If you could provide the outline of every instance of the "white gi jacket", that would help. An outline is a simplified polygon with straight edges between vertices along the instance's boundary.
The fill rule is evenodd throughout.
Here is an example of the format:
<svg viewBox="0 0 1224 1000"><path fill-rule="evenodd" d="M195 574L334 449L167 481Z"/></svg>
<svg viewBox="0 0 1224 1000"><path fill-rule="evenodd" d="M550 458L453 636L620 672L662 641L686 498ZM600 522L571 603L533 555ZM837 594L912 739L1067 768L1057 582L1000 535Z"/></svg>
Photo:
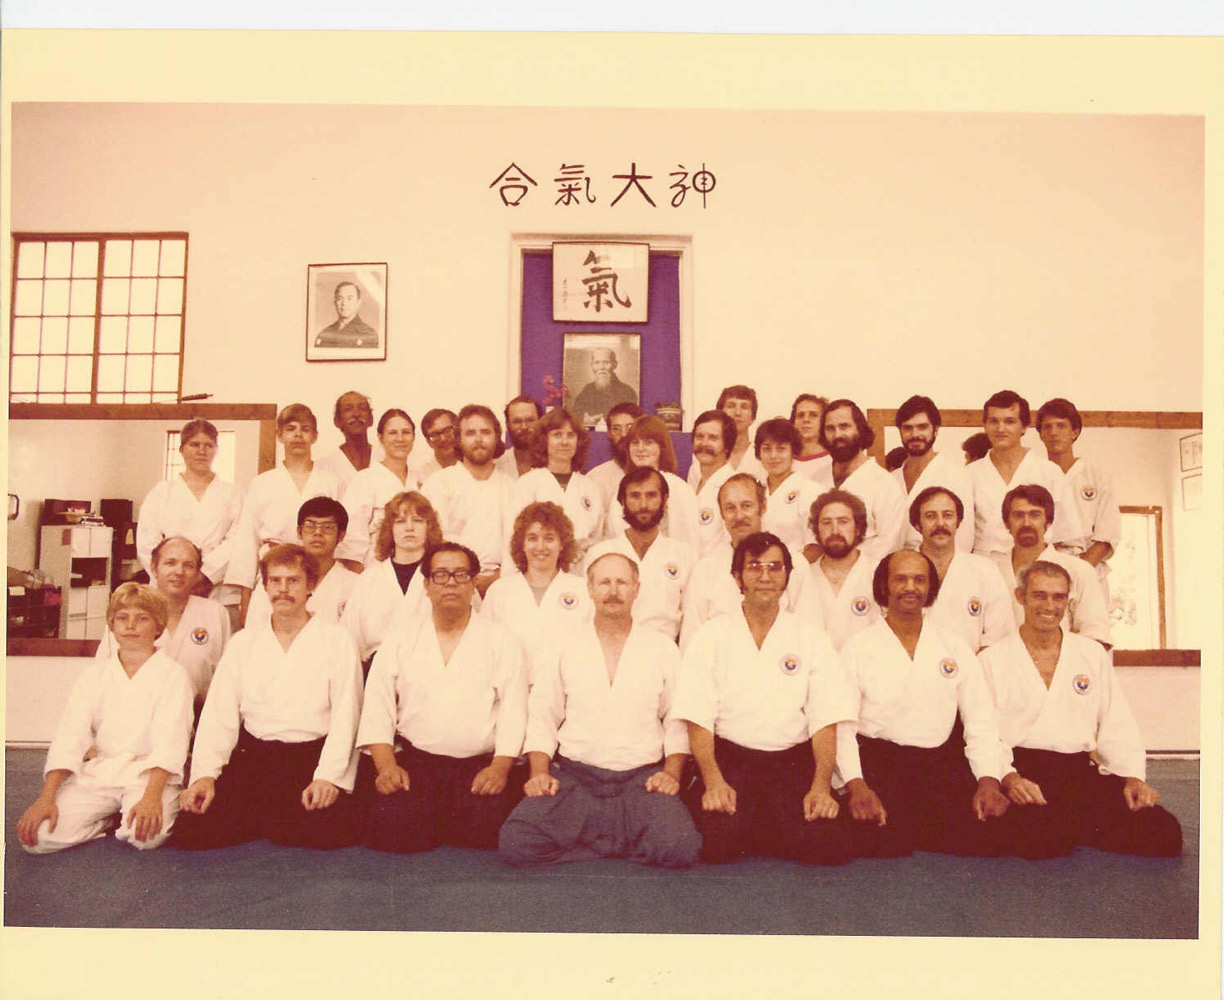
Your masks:
<svg viewBox="0 0 1224 1000"><path fill-rule="evenodd" d="M512 523L519 513L531 503L547 501L559 505L570 519L579 551L583 552L602 537L605 512L599 489L588 477L579 472L573 472L564 491L554 475L545 468L538 468L516 479Z"/></svg>
<svg viewBox="0 0 1224 1000"><path fill-rule="evenodd" d="M906 548L916 549L920 547L922 539L920 532L909 522L909 509L919 493L928 488L938 486L949 490L961 500L964 513L955 535L956 551L970 552L973 548L974 532L974 498L973 487L963 462L957 460L944 453L936 453L930 462L918 477L912 489L906 491L903 468L898 468L891 473L905 494L905 505L906 517L903 543Z"/></svg>
<svg viewBox="0 0 1224 1000"><path fill-rule="evenodd" d="M711 475L704 485L700 485L701 465L694 459L687 477L687 485L694 491L698 510L698 556L702 559L720 549L721 545L730 539L722 518L718 500L718 493L724 483L738 472L727 462Z"/></svg>
<svg viewBox="0 0 1224 1000"><path fill-rule="evenodd" d="M241 521L243 503L241 491L233 484L214 477L199 500L179 475L170 480L158 482L149 492L139 507L136 537L137 555L143 568L153 577L152 551L163 538L182 536L194 543L202 552L201 573L215 585L224 582L232 556L237 527Z"/></svg>
<svg viewBox="0 0 1224 1000"><path fill-rule="evenodd" d="M766 507L762 515L762 530L775 534L793 551L802 551L807 544L816 540L808 525L812 503L824 492L820 485L797 471L792 471L776 490L768 494Z"/></svg>
<svg viewBox="0 0 1224 1000"><path fill-rule="evenodd" d="M558 753L577 762L614 771L626 771L652 764L671 754L689 753L686 723L669 714L681 658L675 644L652 630L634 625L625 642L613 680L609 682L603 651L593 624L588 622L550 638L539 662L536 681L530 693L526 752Z"/></svg>
<svg viewBox="0 0 1224 1000"><path fill-rule="evenodd" d="M515 481L495 468L487 480L477 480L463 463L459 462L432 475L424 484L421 490L437 511L445 540L458 542L472 549L480 560L482 571L490 571L502 565L513 529Z"/></svg>
<svg viewBox="0 0 1224 1000"><path fill-rule="evenodd" d="M858 496L865 504L867 516L867 532L860 546L861 551L875 561L901 548L908 522L908 507L903 489L889 473L870 456L867 460L850 474L838 488ZM818 481L819 494L834 488L831 464L827 476Z"/></svg>
<svg viewBox="0 0 1224 1000"><path fill-rule="evenodd" d="M694 549L683 541L658 535L641 560L625 535L621 534L597 544L588 552L583 571L602 555L613 552L626 556L639 567L640 590L632 608L632 618L636 624L655 629L674 641L679 636L683 595L697 560Z"/></svg>
<svg viewBox="0 0 1224 1000"><path fill-rule="evenodd" d="M660 535L683 542L692 548L695 554L700 543L699 519L697 498L691 487L683 480L671 473L661 472L662 477L667 481L669 492L664 517L660 525ZM627 527L623 514L623 506L615 500L615 495L607 511L605 537L611 539L624 534Z"/></svg>
<svg viewBox="0 0 1224 1000"><path fill-rule="evenodd" d="M965 467L974 491L974 552L984 555L1011 552L1013 541L1002 519L1002 501L1009 491L1019 485L1041 485L1049 491L1054 501L1054 521L1048 528L1047 541L1083 550L1084 534L1066 478L1058 466L1030 449L1026 453L1009 482L1004 483L989 454Z"/></svg>
<svg viewBox="0 0 1224 1000"><path fill-rule="evenodd" d="M350 632L357 646L360 659L365 661L379 648L387 632L401 613L407 620L424 611L431 611L432 607L424 591L424 578L419 568L413 575L405 592L401 592L392 561L388 559L376 562L357 577L341 616L341 622Z"/></svg>
<svg viewBox="0 0 1224 1000"><path fill-rule="evenodd" d="M1096 571L1091 565L1077 556L1070 555L1047 545L1038 557L1039 560L1052 562L1066 568L1071 578L1067 615L1065 621L1070 631L1082 634L1107 644L1112 644L1110 621ZM993 554L992 560L1000 573L1011 599L1016 625L1024 624L1024 608L1015 598L1017 583L1010 552Z"/></svg>
<svg viewBox="0 0 1224 1000"><path fill-rule="evenodd" d="M822 568L823 556L806 569L807 579L802 585L796 605L796 614L826 630L834 648L840 650L851 635L880 620L881 612L873 597L872 582L877 561L870 558L860 548L859 557L836 593Z"/></svg>
<svg viewBox="0 0 1224 1000"><path fill-rule="evenodd" d="M348 601L360 577L336 561L318 583L308 599L306 609L326 622L334 623L340 621ZM252 592L247 611L247 626L257 622L267 621L273 610L261 581Z"/></svg>
<svg viewBox="0 0 1224 1000"><path fill-rule="evenodd" d="M341 626L312 616L286 652L265 619L239 631L230 642L218 666L198 724L192 755L191 780L219 776L238 741L240 726L256 738L291 743L325 739L313 779L328 781L345 791L353 790L357 764L354 739L361 708L362 676L356 648L349 633Z"/></svg>
<svg viewBox="0 0 1224 1000"><path fill-rule="evenodd" d="M345 489L342 498L349 520L347 532L335 551L335 558L359 562L368 567L376 561L375 541L384 517L384 506L398 493L420 490L421 482L417 474L410 468L404 482L380 461L355 474Z"/></svg>
<svg viewBox="0 0 1224 1000"><path fill-rule="evenodd" d="M1016 632L1017 626L1011 607L1013 599L1000 572L991 560L968 551L957 550L941 582L938 596L926 614L927 620L959 634L975 652Z"/></svg>
<svg viewBox="0 0 1224 1000"><path fill-rule="evenodd" d="M527 659L530 684L534 684L538 657L545 648L545 640L573 627L589 623L593 614L593 606L585 579L574 574L558 572L549 585L538 605L530 585L521 573L501 577L489 587L479 612L507 628L517 639Z"/></svg>
<svg viewBox="0 0 1224 1000"><path fill-rule="evenodd" d="M1115 774L1145 779L1145 753L1142 738L1107 652L1097 642L1064 631L1058 662L1048 690L1021 636L1015 634L980 654L981 665L994 694L1002 737L1007 747L1022 747L1066 753L1095 752L1104 768Z"/></svg>

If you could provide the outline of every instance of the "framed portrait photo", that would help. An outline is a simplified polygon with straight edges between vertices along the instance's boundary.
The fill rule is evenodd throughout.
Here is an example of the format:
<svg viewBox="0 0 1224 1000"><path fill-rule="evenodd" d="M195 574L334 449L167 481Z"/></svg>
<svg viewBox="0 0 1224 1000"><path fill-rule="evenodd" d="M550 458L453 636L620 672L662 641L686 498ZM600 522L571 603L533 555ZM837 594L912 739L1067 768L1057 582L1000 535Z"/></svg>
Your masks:
<svg viewBox="0 0 1224 1000"><path fill-rule="evenodd" d="M565 333L563 341L563 380L568 389L565 405L576 415L583 426L589 429L606 430L607 414L611 407L621 402L639 403L641 387L641 350L639 333L610 332L604 333Z"/></svg>
<svg viewBox="0 0 1224 1000"><path fill-rule="evenodd" d="M308 265L306 348L306 361L345 361L358 360L381 361L386 359L387 323L387 286L388 268L386 263L334 263Z"/></svg>

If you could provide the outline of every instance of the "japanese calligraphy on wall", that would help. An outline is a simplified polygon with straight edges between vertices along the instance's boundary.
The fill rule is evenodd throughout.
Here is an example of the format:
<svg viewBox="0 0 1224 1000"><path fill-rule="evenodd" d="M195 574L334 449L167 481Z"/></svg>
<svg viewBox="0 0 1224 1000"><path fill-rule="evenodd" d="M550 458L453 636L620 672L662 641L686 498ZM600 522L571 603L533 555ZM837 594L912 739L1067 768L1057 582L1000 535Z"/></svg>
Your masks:
<svg viewBox="0 0 1224 1000"><path fill-rule="evenodd" d="M551 181L553 188L547 189L548 180L538 181L515 162L511 162L487 187L497 191L503 206L511 208L518 207L529 200L551 199L554 207L575 208L600 204L615 208L621 201L659 207L659 200L668 200L672 208L683 206L690 191L695 193L689 203L708 208L708 197L716 187L717 179L703 161L695 171L680 163L664 177L640 168L636 161L631 161L627 171L594 178L583 163L561 163ZM547 177L547 173L537 172L542 179Z"/></svg>
<svg viewBox="0 0 1224 1000"><path fill-rule="evenodd" d="M649 245L642 243L564 243L553 243L553 320L558 321L603 322L647 322L647 295L649 276Z"/></svg>

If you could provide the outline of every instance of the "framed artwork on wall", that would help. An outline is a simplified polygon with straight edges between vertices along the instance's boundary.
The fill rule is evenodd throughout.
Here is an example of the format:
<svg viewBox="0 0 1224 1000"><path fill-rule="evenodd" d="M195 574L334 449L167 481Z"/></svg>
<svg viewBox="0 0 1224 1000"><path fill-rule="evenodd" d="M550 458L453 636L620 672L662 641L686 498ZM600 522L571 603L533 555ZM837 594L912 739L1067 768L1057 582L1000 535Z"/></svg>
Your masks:
<svg viewBox="0 0 1224 1000"><path fill-rule="evenodd" d="M565 384L570 390L564 403L587 429L606 430L607 411L620 402L638 403L640 398L640 334L611 331L607 333L565 333L563 343L563 375Z"/></svg>
<svg viewBox="0 0 1224 1000"><path fill-rule="evenodd" d="M306 361L385 360L387 335L387 288L388 268L385 263L335 263L308 265L306 348Z"/></svg>

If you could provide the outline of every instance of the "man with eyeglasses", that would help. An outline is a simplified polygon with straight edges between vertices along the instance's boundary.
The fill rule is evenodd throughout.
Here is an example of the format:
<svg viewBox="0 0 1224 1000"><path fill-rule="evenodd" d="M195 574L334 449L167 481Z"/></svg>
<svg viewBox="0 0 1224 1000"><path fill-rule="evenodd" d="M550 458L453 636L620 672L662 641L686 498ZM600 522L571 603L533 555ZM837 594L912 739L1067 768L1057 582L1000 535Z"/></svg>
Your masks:
<svg viewBox="0 0 1224 1000"><path fill-rule="evenodd" d="M743 595L741 609L702 624L685 653L672 714L688 723L689 743L702 780L688 802L703 840L702 861L720 863L755 855L774 856L813 864L841 864L853 857L847 825L834 822L840 809L830 786L835 763L837 724L855 720L853 695L834 650L822 630L779 607L793 568L793 557L777 536L761 531L737 543L731 569Z"/></svg>
<svg viewBox="0 0 1224 1000"><path fill-rule="evenodd" d="M597 484L601 494L604 510L608 510L613 502L627 463L627 436L635 420L644 414L642 408L635 403L618 403L610 409L607 416L608 438L613 457L591 469L586 475Z"/></svg>
<svg viewBox="0 0 1224 1000"><path fill-rule="evenodd" d="M421 419L421 430L432 452L426 459L424 450L418 448L410 461L410 468L422 482L438 471L453 466L459 461L457 427L459 418L451 410L435 408L427 411Z"/></svg>
<svg viewBox="0 0 1224 1000"><path fill-rule="evenodd" d="M398 853L422 852L443 845L495 849L501 825L522 796L525 775L511 773L522 746L526 727L527 677L524 654L511 632L491 619L473 614L471 604L480 562L472 550L450 541L427 549L420 566L432 612L401 623L384 640L371 665L356 746L369 749L377 775L364 843L375 849Z"/></svg>
<svg viewBox="0 0 1224 1000"><path fill-rule="evenodd" d="M313 497L300 506L297 521L300 544L316 558L319 569L318 581L307 601L306 610L328 622L338 623L359 576L335 559L336 548L345 536L348 524L347 510L341 502L327 497ZM266 592L258 587L252 594L247 615L248 625L266 619L272 610Z"/></svg>

